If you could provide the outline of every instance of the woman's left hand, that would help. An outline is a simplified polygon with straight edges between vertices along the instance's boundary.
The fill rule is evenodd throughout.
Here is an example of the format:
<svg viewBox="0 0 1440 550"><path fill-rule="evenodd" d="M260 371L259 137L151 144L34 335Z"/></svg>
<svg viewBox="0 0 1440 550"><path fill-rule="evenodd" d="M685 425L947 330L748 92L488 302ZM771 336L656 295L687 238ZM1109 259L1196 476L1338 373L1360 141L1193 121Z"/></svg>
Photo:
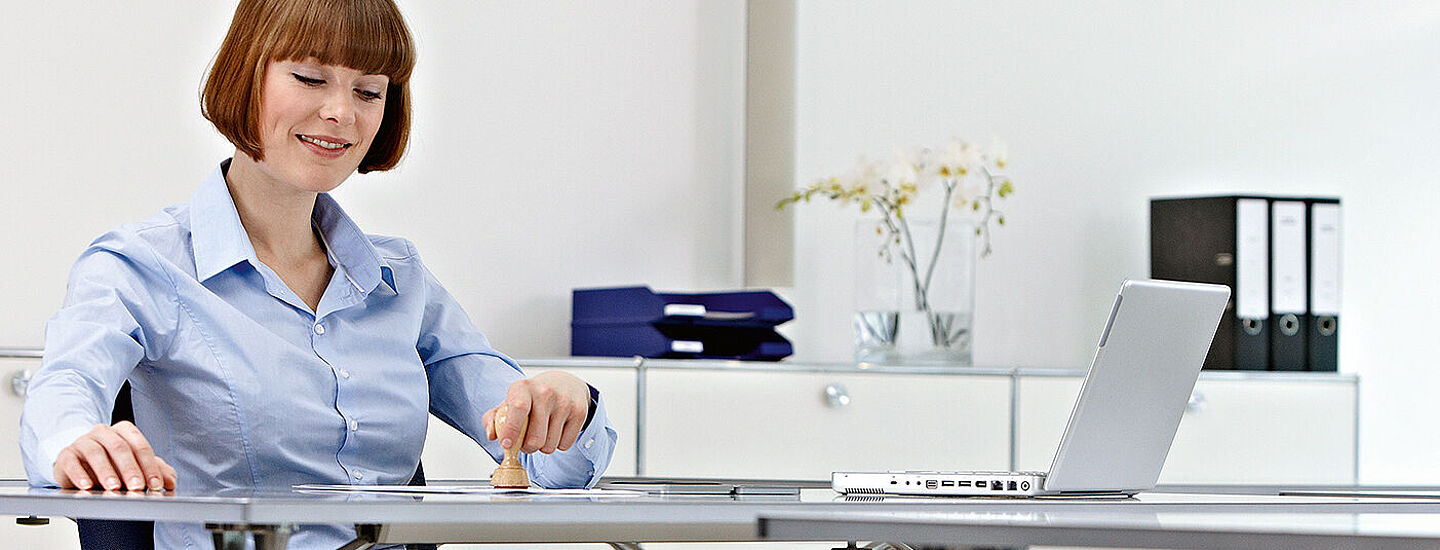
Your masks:
<svg viewBox="0 0 1440 550"><path fill-rule="evenodd" d="M577 439L585 423L589 411L590 391L586 383L574 375L557 371L551 371L514 382L509 388L504 403L509 403L511 416L526 414L528 419L525 436L520 445L520 451L526 453L540 452L545 453L568 450ZM494 418L499 406L485 412L482 418L489 440L500 439L502 448L510 448L521 431L517 422L509 422L495 433Z"/></svg>

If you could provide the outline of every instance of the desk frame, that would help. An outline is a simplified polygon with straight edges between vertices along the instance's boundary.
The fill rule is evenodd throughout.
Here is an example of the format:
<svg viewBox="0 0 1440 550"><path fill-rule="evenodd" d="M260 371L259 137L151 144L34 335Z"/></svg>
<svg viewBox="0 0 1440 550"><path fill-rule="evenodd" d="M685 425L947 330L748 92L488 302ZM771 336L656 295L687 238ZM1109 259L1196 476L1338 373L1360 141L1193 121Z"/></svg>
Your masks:
<svg viewBox="0 0 1440 550"><path fill-rule="evenodd" d="M239 497L217 496L99 494L24 487L23 482L0 483L0 514L122 520L177 521L210 524L222 544L255 533L259 549L282 548L289 528L306 524L353 524L362 535L355 548L370 544L495 542L734 542L778 540L881 540L935 542L952 531L931 537L924 531L888 531L875 524L845 531L817 524L797 524L808 531L777 527L775 521L786 518L797 521L856 513L902 515L908 513L1126 512L1216 514L1305 513L1432 514L1440 521L1440 499L1285 498L1270 496L1294 487L1259 488L1251 494L1145 494L1137 500L917 499L877 502L846 502L828 489L802 489L802 498L644 497L598 501L481 499L458 497L353 497L280 493ZM1081 542L1097 536L1076 529L1062 534L1038 529L1019 531L1035 544L1058 541L1073 534ZM959 532L980 541L1006 544L1024 541L1002 538L983 527ZM1114 539L1136 534L1134 530L1108 528L1118 534L1105 540L1107 545L1122 546ZM1203 539L1183 548L1208 546ZM1440 543L1439 535L1427 541L1432 547ZM1147 544L1169 539L1149 538ZM767 519L762 533L761 518Z"/></svg>

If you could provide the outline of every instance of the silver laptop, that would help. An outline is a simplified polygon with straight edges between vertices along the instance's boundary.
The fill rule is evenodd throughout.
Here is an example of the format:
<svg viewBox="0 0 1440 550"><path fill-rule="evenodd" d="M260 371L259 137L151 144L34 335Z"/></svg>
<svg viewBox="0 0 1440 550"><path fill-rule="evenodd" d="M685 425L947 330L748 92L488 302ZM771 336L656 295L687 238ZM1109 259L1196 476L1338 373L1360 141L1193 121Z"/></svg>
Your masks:
<svg viewBox="0 0 1440 550"><path fill-rule="evenodd" d="M1133 494L1155 486L1231 291L1222 285L1152 280L1124 281L1102 332L1097 348L1049 472L994 472L972 471L930 472L906 471L876 472L833 472L832 489L844 494L901 495L1008 496Z"/></svg>

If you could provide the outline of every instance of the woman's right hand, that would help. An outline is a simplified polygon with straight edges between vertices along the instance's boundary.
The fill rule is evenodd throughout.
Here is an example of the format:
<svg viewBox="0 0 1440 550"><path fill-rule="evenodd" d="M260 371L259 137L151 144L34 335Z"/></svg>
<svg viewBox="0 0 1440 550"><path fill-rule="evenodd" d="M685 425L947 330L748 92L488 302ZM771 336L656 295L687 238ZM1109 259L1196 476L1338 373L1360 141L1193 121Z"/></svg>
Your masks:
<svg viewBox="0 0 1440 550"><path fill-rule="evenodd" d="M54 466L54 476L59 486L64 489L76 488L88 490L97 485L107 491L175 490L176 470L155 454L149 443L137 427L129 421L121 421L112 426L97 425L89 432L81 436L59 453Z"/></svg>

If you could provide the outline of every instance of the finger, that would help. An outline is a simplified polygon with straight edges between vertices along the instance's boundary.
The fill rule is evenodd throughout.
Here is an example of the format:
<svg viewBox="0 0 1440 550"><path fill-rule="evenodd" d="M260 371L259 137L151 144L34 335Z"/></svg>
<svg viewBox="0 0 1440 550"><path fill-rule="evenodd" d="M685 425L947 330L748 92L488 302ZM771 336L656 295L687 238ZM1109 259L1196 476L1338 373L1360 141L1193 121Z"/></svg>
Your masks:
<svg viewBox="0 0 1440 550"><path fill-rule="evenodd" d="M529 382L525 380L519 380L510 386L506 398L509 408L505 425L499 427L499 434L502 448L513 448L527 426L528 421L520 421L531 417L532 401Z"/></svg>
<svg viewBox="0 0 1440 550"><path fill-rule="evenodd" d="M581 416L578 421L573 419L565 424L565 427L558 446L559 450L564 451L569 450L574 444L578 438L583 428L584 422L584 416ZM588 413L588 405L585 412Z"/></svg>
<svg viewBox="0 0 1440 550"><path fill-rule="evenodd" d="M560 444L564 433L564 428L570 420L562 409L554 412L550 417L549 425L544 443L540 450L541 452L546 454L553 453Z"/></svg>
<svg viewBox="0 0 1440 550"><path fill-rule="evenodd" d="M129 442L112 427L107 426L102 429L98 428L92 431L92 437L98 441L104 448L116 470L116 474L125 490L138 491L145 489L145 483L142 469Z"/></svg>
<svg viewBox="0 0 1440 550"><path fill-rule="evenodd" d="M494 425L494 418L497 411L496 407L486 411L482 416L482 422L484 426L487 440L494 441L497 437Z"/></svg>
<svg viewBox="0 0 1440 550"><path fill-rule="evenodd" d="M551 400L542 395L534 400L528 421L528 425L521 448L522 452L531 453L541 450L545 444L549 433L550 419L554 407Z"/></svg>
<svg viewBox="0 0 1440 550"><path fill-rule="evenodd" d="M178 476L175 469L157 455L156 460L158 461L162 471L163 489L169 491L175 490L178 479Z"/></svg>
<svg viewBox="0 0 1440 550"><path fill-rule="evenodd" d="M163 486L163 475L159 460L148 441L135 425L127 421L122 421L113 427L115 432L127 442L140 469L143 480L140 488L133 488L130 490L161 490Z"/></svg>
<svg viewBox="0 0 1440 550"><path fill-rule="evenodd" d="M77 460L82 460L81 466L84 470L86 475L95 482L92 485L92 490L98 489L99 490L105 490L102 483L100 482L101 478L89 464L83 461L83 459L77 452Z"/></svg>
<svg viewBox="0 0 1440 550"><path fill-rule="evenodd" d="M115 491L120 489L121 485L118 475L111 463L110 456L102 444L91 437L87 435L76 441L73 446L78 452L83 463L92 473L99 486L108 491Z"/></svg>
<svg viewBox="0 0 1440 550"><path fill-rule="evenodd" d="M68 447L62 451L55 464L54 473L57 483L61 489L77 488L83 490L88 490L94 485L94 481L81 463L77 453Z"/></svg>

